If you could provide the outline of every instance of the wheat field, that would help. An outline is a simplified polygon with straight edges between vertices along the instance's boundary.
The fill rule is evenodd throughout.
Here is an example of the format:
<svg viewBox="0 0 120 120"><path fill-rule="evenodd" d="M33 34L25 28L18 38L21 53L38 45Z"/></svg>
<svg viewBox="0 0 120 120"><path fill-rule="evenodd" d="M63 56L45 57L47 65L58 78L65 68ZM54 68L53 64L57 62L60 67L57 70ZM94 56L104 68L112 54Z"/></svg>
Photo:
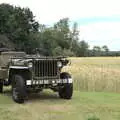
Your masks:
<svg viewBox="0 0 120 120"><path fill-rule="evenodd" d="M64 71L68 71L72 74L74 82L74 88L75 90L86 91L91 91L114 92L120 92L120 57L86 57L76 58L76 57L74 58L69 58L71 61L71 65L70 65L64 69Z"/></svg>

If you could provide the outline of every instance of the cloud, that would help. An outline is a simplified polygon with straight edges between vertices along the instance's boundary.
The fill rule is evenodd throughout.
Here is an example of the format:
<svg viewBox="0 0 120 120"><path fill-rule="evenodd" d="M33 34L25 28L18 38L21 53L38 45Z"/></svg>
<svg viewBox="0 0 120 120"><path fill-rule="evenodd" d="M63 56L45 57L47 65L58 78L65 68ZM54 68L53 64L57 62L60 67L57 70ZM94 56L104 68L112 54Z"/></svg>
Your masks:
<svg viewBox="0 0 120 120"><path fill-rule="evenodd" d="M120 15L120 13L119 0L29 0L0 0L0 3L4 3L3 2L21 6L25 7L29 7L34 13L37 17L38 20L42 23L47 24L52 23L57 21L61 18L66 17L68 17L73 20L80 18L90 17L107 16Z"/></svg>
<svg viewBox="0 0 120 120"><path fill-rule="evenodd" d="M93 46L94 45L108 45L111 50L120 50L119 43L120 45L120 22L97 22L99 23L94 23L86 25L80 26L80 37L81 41L83 39L85 40Z"/></svg>

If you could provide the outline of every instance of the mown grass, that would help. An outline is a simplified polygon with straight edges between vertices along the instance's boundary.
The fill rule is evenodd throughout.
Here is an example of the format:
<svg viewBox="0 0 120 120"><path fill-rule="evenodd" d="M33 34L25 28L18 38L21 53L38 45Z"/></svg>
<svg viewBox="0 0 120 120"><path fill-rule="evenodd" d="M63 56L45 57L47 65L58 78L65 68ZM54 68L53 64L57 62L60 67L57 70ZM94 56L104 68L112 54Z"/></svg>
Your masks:
<svg viewBox="0 0 120 120"><path fill-rule="evenodd" d="M34 94L30 95L28 99L25 103L21 105L13 102L12 99L11 95L10 88L5 89L3 94L0 95L0 120L120 120L120 93L119 95L120 89L120 58L113 58L109 57L111 58L70 58L72 63L70 67L66 68L65 69L70 72L73 76L74 80L74 91L73 98L70 100L64 100L59 98L58 94L48 90L46 90L42 93L38 94ZM88 92L83 92L86 91Z"/></svg>
<svg viewBox="0 0 120 120"><path fill-rule="evenodd" d="M47 120L94 120L119 120L120 118L120 94L116 93L95 92L84 92L74 91L74 94L72 99L71 100L67 100L59 99L58 95L57 94L52 92L53 91L44 91L44 93L38 94L33 95L29 96L29 100L24 104L20 105L13 102L10 95L10 93L8 97L8 93L5 92L3 95L0 95L0 120ZM3 100L4 98L4 102Z"/></svg>

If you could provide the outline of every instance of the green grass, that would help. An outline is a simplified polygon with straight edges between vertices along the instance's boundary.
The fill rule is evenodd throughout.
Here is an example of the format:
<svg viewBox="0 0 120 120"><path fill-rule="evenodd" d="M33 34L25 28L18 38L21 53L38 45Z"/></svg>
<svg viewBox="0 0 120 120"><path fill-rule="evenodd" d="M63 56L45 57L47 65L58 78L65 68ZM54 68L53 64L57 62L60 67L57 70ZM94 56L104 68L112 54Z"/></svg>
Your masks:
<svg viewBox="0 0 120 120"><path fill-rule="evenodd" d="M120 94L116 93L95 92L84 92L74 91L74 94L72 99L71 100L67 100L59 99L58 95L57 94L50 91L44 91L43 93L35 95L34 94L30 96L29 95L29 100L24 104L21 105L19 104L14 103L11 98L11 95L5 92L4 94L0 95L0 120L47 120L73 120L119 120L120 118Z"/></svg>

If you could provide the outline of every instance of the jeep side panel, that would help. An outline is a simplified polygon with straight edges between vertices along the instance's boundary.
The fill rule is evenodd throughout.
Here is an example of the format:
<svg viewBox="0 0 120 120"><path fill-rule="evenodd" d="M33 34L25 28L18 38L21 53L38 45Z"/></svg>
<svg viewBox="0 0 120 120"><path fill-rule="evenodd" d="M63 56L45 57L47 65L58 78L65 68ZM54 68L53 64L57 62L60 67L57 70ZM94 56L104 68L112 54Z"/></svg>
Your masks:
<svg viewBox="0 0 120 120"><path fill-rule="evenodd" d="M8 78L9 76L8 77L9 64L11 57L18 56L25 56L25 53L23 52L1 52L0 57L0 79L4 79L4 80Z"/></svg>
<svg viewBox="0 0 120 120"><path fill-rule="evenodd" d="M5 69L0 69L0 79L4 80L8 78L8 71Z"/></svg>

